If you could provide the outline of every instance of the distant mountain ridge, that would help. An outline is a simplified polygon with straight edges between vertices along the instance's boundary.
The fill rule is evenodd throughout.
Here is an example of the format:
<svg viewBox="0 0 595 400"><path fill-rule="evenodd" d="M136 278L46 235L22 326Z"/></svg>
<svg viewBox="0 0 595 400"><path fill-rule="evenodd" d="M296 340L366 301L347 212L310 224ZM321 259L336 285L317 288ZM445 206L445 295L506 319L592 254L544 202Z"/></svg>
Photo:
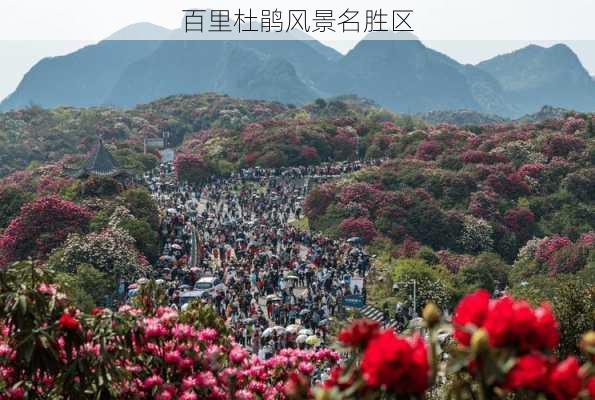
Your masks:
<svg viewBox="0 0 595 400"><path fill-rule="evenodd" d="M549 105L582 111L590 111L595 110L595 82L583 66L574 52L567 46L563 44L558 44L548 48L532 45L508 54L498 56L478 64L479 68L491 74L501 85L505 100L511 104L515 104L519 111L524 114L535 112L545 105Z"/></svg>
<svg viewBox="0 0 595 400"><path fill-rule="evenodd" d="M0 110L20 108L35 104L46 108L64 105L81 107L103 105L130 107L169 95L217 92L238 97L278 101L286 103L301 104L318 98L353 94L368 98L393 111L412 113L466 109L481 113L512 118L539 111L544 104L583 111L595 109L595 82L584 68L575 54L565 44L545 48L533 45L509 54L498 56L474 66L461 64L449 57L427 47L419 40L379 40L371 33L345 56L303 34L293 36L296 40L166 40L186 37L178 30L171 31L155 25L142 23L123 28L106 40L64 56L43 59L27 73L15 91L0 103ZM154 40L127 40L143 37Z"/></svg>

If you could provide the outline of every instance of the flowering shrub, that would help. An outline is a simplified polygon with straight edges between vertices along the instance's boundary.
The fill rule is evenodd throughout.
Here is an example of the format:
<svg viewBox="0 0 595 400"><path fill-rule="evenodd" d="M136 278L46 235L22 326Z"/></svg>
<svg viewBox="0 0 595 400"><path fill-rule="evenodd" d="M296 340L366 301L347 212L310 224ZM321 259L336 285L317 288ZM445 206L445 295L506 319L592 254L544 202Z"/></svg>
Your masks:
<svg viewBox="0 0 595 400"><path fill-rule="evenodd" d="M556 235L552 237L547 237L539 241L537 248L536 247L535 257L538 262L546 263L550 261L554 253L559 250L572 244L572 241L567 237Z"/></svg>
<svg viewBox="0 0 595 400"><path fill-rule="evenodd" d="M585 146L584 141L580 138L575 136L558 134L549 137L546 142L545 146L544 153L550 157L566 157L572 152L577 152L582 150Z"/></svg>
<svg viewBox="0 0 595 400"><path fill-rule="evenodd" d="M178 153L174 161L174 166L178 179L183 182L203 182L208 179L213 172L206 161L200 155L182 153Z"/></svg>
<svg viewBox="0 0 595 400"><path fill-rule="evenodd" d="M19 214L12 221L0 237L0 267L12 261L32 256L37 257L42 257L46 255L53 249L61 245L69 233L80 233L85 232L92 217L92 213L87 209L55 196L46 196L38 199L24 206Z"/></svg>
<svg viewBox="0 0 595 400"><path fill-rule="evenodd" d="M364 208L368 209L370 213L374 212L379 204L379 201L383 198L381 191L366 183L359 182L348 185L342 189L339 195L339 202L344 205L351 203L360 203Z"/></svg>
<svg viewBox="0 0 595 400"><path fill-rule="evenodd" d="M493 230L491 225L486 221L482 219L470 216L466 216L464 220L462 237L459 240L464 249L469 252L477 252L490 250L493 246Z"/></svg>
<svg viewBox="0 0 595 400"><path fill-rule="evenodd" d="M533 213L530 209L526 208L516 208L507 210L504 216L504 221L508 228L510 228L517 236L520 240L525 241L530 238L533 228L535 217Z"/></svg>
<svg viewBox="0 0 595 400"><path fill-rule="evenodd" d="M586 383L592 379L593 370L587 365L582 372L578 360L573 356L558 362L550 353L559 342L558 325L552 312L547 304L534 308L524 301L505 296L498 299L490 299L489 293L484 290L479 290L464 297L457 307L453 316L454 336L461 347L460 353L454 356L464 362L452 369L457 371L466 370L473 376L481 380L481 391L490 398L497 388L507 391L533 392L535 399L540 392L559 400L576 399L584 388L585 399L590 397Z"/></svg>
<svg viewBox="0 0 595 400"><path fill-rule="evenodd" d="M181 321L182 317L170 308L154 306L143 310L124 305L119 311L95 309L90 316L68 306L68 301L56 286L45 282L51 275L51 271L35 268L29 262L12 267L0 275L2 286L0 324L3 333L0 339L0 399L37 398L43 399L76 398L136 399L141 398L168 399L285 399L285 381L298 371L303 377L309 377L316 368L335 365L339 357L337 353L327 348L317 351L283 350L269 360L261 360L213 328L198 327ZM21 285L22 274L33 278L31 283ZM21 298L25 301L24 306L18 305Z"/></svg>
<svg viewBox="0 0 595 400"><path fill-rule="evenodd" d="M361 237L365 243L369 243L377 234L376 228L373 222L367 218L363 217L354 218L350 217L343 220L340 225L340 229L344 236L349 237Z"/></svg>
<svg viewBox="0 0 595 400"><path fill-rule="evenodd" d="M135 241L127 232L120 228L113 226L109 226L101 231L91 233L87 235L73 235L69 237L64 246L61 263L73 272L79 264L90 264L99 271L108 273L116 279L120 278L130 282L141 276L146 269L140 261L140 257L134 245ZM111 223L117 223L113 219Z"/></svg>
<svg viewBox="0 0 595 400"><path fill-rule="evenodd" d="M435 141L430 140L426 140L421 142L418 146L416 150L416 158L427 161L435 159L442 151L442 147L440 143Z"/></svg>
<svg viewBox="0 0 595 400"><path fill-rule="evenodd" d="M53 271L25 262L15 264L0 273L0 399L36 398L41 399L72 398L135 399L142 398L165 399L351 399L422 398L431 390L442 390L445 398L461 399L470 398L496 399L509 393L532 394L531 398L545 395L557 400L588 399L593 393L594 371L590 361L581 366L576 356L559 361L549 354L559 341L558 325L548 305L534 308L523 301L505 297L491 299L486 291L480 290L464 297L455 310L452 320L457 347L452 348L445 370L436 333L447 328L437 307L430 303L423 310L423 327L428 333L426 340L416 332L410 336L398 335L393 329L383 329L376 321L356 320L341 330L338 336L339 344L349 357L339 364L339 354L329 349L310 351L284 349L268 360L261 360L214 328L202 326L199 321L157 303L139 300L142 308L126 305L115 311L97 308L87 315L69 306L68 300L52 282ZM595 359L595 332L584 335L582 346L589 360ZM312 383L315 372L331 368L328 378L318 385ZM460 384L441 386L438 379L439 370ZM142 285L141 296L150 296Z"/></svg>
<svg viewBox="0 0 595 400"><path fill-rule="evenodd" d="M569 117L564 121L564 123L562 127L562 132L566 134L574 134L578 131L580 131L584 130L587 126L587 124L585 120L581 118Z"/></svg>
<svg viewBox="0 0 595 400"><path fill-rule="evenodd" d="M319 156L318 151L314 147L307 145L303 145L300 150L300 153L302 157L306 162L307 164L314 163L319 161Z"/></svg>
<svg viewBox="0 0 595 400"><path fill-rule="evenodd" d="M333 183L325 183L317 186L310 191L307 196L304 203L304 210L307 217L312 220L317 218L324 213L335 197L336 187Z"/></svg>
<svg viewBox="0 0 595 400"><path fill-rule="evenodd" d="M514 267L521 268L529 263L534 263L538 271L545 271L552 275L559 273L573 273L582 269L593 254L594 248L594 234L592 231L584 234L574 243L568 237L557 235L540 239L534 239L529 241L519 252Z"/></svg>

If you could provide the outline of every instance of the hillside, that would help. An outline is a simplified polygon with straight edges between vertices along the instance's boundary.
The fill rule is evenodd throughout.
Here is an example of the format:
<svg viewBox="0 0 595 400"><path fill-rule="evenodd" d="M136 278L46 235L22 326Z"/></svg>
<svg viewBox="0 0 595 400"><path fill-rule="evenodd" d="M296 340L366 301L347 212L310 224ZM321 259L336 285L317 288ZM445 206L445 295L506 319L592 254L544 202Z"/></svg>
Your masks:
<svg viewBox="0 0 595 400"><path fill-rule="evenodd" d="M379 399L408 397L447 393L464 379L475 399L474 387L489 393L524 396L527 392L507 384L529 356L539 364L539 383L551 376L552 383L530 387L545 399L572 380L571 400L588 389L581 371L590 371L587 341L594 323L595 247L595 186L593 114L566 112L563 117L528 123L494 123L466 128L445 124L433 125L383 109L370 100L347 96L311 102L302 107L211 94L171 96L127 110L108 108L30 108L0 115L0 148L5 177L0 178L0 324L3 328L0 389L11 398L39 397L187 399L312 399L316 396ZM74 176L69 173L93 142L97 157L112 163L109 151L120 165L135 171L143 180L128 180L120 176ZM178 150L173 165L160 164L156 154L142 155L141 139L168 130ZM475 373L487 359L492 366L502 362L514 369L487 381ZM357 309L351 301L361 297L344 281L362 277L364 307ZM441 360L447 357L461 366L436 382L429 377L444 370ZM384 384L369 381L370 362L383 370ZM247 297L252 272L266 291ZM356 363L334 367L341 356L331 348L337 345ZM300 317L278 316L278 305L286 305ZM195 289L206 280L214 283L198 300ZM216 288L212 275L223 276L223 290ZM427 337L418 333L416 326L431 331ZM557 109L544 109L541 114L554 115Z"/></svg>
<svg viewBox="0 0 595 400"><path fill-rule="evenodd" d="M455 110L451 111L434 111L426 113L418 114L418 117L430 124L439 124L444 123L459 126L481 125L498 123L511 122L507 119L493 114L486 114L471 110Z"/></svg>
<svg viewBox="0 0 595 400"><path fill-rule="evenodd" d="M403 124L410 124L411 118L402 117L383 110L370 102L353 97L348 97L314 103L300 108L292 107L276 102L248 100L208 93L203 95L171 96L127 110L105 107L82 109L65 107L46 110L36 107L0 114L0 177L41 163L58 161L67 155L79 155L87 153L101 134L106 141L142 150L143 137L159 137L164 131L171 132L174 145L193 138L208 141L210 136L215 136L211 143L224 140L226 148L205 146L205 150L221 149L236 167L246 162L242 158L253 149L264 156L266 147L259 148L256 141L247 141L247 147L240 139L240 134L248 135L259 133L268 142L267 135L274 136L280 141L294 140L289 135L307 135L315 146L320 141L325 143L319 155L309 162L315 162L319 156L325 159L333 153L340 154L342 148L334 146L333 137L345 130L338 138L345 141L353 156L353 141L358 130L373 126L380 131L385 120ZM285 164L299 159L301 152L293 149L300 146L283 147L285 156L276 161ZM288 64L284 67L274 65L278 80L292 75L294 71ZM266 90L258 81L252 80L247 88ZM279 142L274 143L271 138L271 146L279 146ZM285 74L279 74L285 68Z"/></svg>

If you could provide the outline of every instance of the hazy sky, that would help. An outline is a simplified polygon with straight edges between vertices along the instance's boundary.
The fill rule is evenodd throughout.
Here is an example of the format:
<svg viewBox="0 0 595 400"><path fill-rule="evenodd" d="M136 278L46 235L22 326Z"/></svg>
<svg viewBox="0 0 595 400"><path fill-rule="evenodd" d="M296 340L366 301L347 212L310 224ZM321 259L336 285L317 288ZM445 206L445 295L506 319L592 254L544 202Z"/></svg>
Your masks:
<svg viewBox="0 0 595 400"><path fill-rule="evenodd" d="M182 10L187 8L242 9L305 9L313 13L316 8L334 9L336 15L346 8L364 13L366 9L382 9L389 12L395 9L412 9L413 13L409 19L418 37L430 47L443 52L461 62L473 63L535 43L546 45L559 42L567 43L577 54L587 69L595 75L595 26L592 22L595 11L595 0L575 0L563 2L556 0L449 0L362 0L356 1L330 0L320 7L320 1L308 0L291 1L253 0L249 2L237 0L202 1L192 0L72 0L0 0L0 99L13 91L25 72L43 57L65 54L88 44L95 43L127 25L144 21L172 29L179 26L183 16ZM345 54L364 34L337 34L318 34L317 38Z"/></svg>

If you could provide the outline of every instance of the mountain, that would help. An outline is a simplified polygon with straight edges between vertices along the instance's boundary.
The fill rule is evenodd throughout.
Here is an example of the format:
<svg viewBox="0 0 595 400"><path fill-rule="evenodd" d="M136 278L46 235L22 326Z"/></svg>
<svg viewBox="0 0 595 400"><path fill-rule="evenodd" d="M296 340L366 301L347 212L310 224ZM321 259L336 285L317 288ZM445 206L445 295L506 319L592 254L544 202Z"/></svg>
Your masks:
<svg viewBox="0 0 595 400"><path fill-rule="evenodd" d="M548 48L532 45L508 54L498 56L489 60L479 63L477 67L492 75L501 85L507 102L516 105L518 115L535 112L546 104L556 107L560 107L582 111L591 111L595 109L595 83L574 52L567 46L563 44L558 44Z"/></svg>
<svg viewBox="0 0 595 400"><path fill-rule="evenodd" d="M314 80L318 79L329 60L311 47L300 41L252 41L190 40L184 41L168 40L161 42L156 50L146 57L132 63L125 68L105 102L117 106L131 106L169 95L214 92L240 97L270 100L301 104L322 95L315 88ZM278 66L280 70L274 70L273 66Z"/></svg>
<svg viewBox="0 0 595 400"><path fill-rule="evenodd" d="M464 75L446 61L447 57L427 48L418 40L362 40L346 56L336 62L336 67L325 81L320 83L327 93L346 94L354 93L360 96L372 99L383 106L394 110L407 111L430 111L435 109L456 108L479 108L478 103L474 100Z"/></svg>
<svg viewBox="0 0 595 400"><path fill-rule="evenodd" d="M286 33L287 40L246 40L238 40L237 32L225 36L226 40L190 40L194 37L180 29L170 30L149 24L137 24L125 28L103 41L68 55L42 60L27 73L16 90L0 104L0 110L26 107L33 103L47 108L59 105L80 106L108 105L130 107L170 95L215 92L238 97L302 104L318 98L352 95L368 98L382 106L398 112L415 113L445 110L466 110L512 118L538 111L545 104L579 110L595 110L595 83L585 70L576 56L567 46L559 45L548 48L532 46L473 65L463 65L446 55L429 48L413 36L400 41L391 33L371 33L344 56L302 32ZM152 40L133 40L146 37Z"/></svg>
<svg viewBox="0 0 595 400"><path fill-rule="evenodd" d="M92 106L102 104L125 69L129 64L150 54L158 47L160 41L148 40L137 41L131 40L107 40L94 45L87 46L73 53L63 56L42 59L27 72L15 91L0 103L0 110L5 110L24 107L34 104L48 108L62 105L75 106ZM124 35L147 34L152 31L156 36L164 33L164 28L149 24L136 24L113 34L112 38L116 39Z"/></svg>

